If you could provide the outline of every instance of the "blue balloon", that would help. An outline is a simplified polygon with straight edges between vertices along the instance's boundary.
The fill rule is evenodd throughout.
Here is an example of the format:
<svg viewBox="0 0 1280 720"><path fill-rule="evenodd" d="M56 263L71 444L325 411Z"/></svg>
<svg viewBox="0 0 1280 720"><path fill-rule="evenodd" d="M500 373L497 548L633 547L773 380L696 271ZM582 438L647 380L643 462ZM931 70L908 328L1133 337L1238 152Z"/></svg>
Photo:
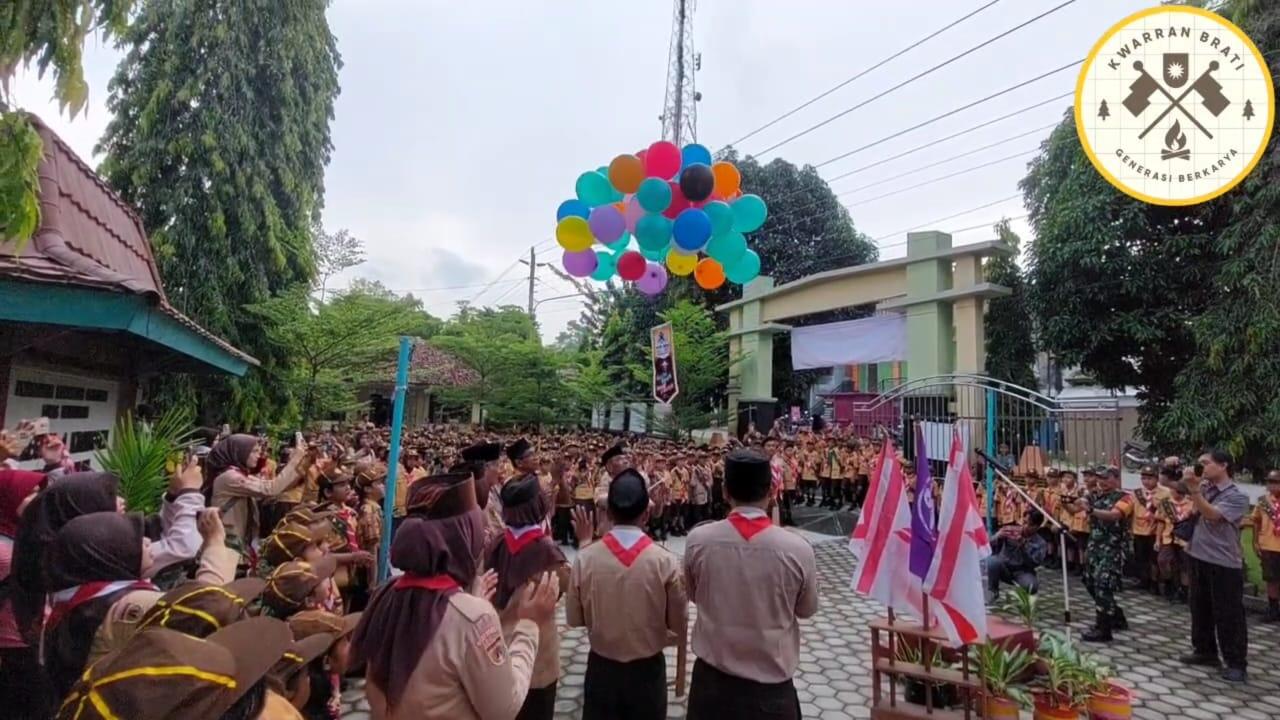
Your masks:
<svg viewBox="0 0 1280 720"><path fill-rule="evenodd" d="M561 203L557 210L557 223L567 217L573 216L580 217L585 219L589 217L590 209L585 203L577 199L570 199Z"/></svg>
<svg viewBox="0 0 1280 720"><path fill-rule="evenodd" d="M671 202L672 196L670 187L666 181L659 178L647 178L642 182L637 191L636 196L637 201L644 210L654 213L658 213L667 209Z"/></svg>
<svg viewBox="0 0 1280 720"><path fill-rule="evenodd" d="M695 163L700 163L710 166L712 163L712 155L708 148L700 144L695 144L685 145L681 152L682 158L682 168Z"/></svg>
<svg viewBox="0 0 1280 720"><path fill-rule="evenodd" d="M711 236L712 226L710 218L703 210L696 208L686 208L677 217L672 228L672 234L677 246L687 252L695 251L703 247Z"/></svg>
<svg viewBox="0 0 1280 720"><path fill-rule="evenodd" d="M641 250L649 249L654 251L667 249L672 231L672 221L658 213L647 213L636 222L636 238Z"/></svg>
<svg viewBox="0 0 1280 720"><path fill-rule="evenodd" d="M748 249L733 265L725 268L725 275L730 281L740 285L744 285L755 279L760 274L761 262L757 252Z"/></svg>

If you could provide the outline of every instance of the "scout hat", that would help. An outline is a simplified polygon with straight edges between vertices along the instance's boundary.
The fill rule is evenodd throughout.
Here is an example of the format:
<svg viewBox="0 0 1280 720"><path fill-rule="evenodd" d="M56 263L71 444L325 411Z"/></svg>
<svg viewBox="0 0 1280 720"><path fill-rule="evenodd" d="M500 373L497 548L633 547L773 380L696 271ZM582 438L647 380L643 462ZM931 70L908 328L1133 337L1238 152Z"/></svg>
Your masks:
<svg viewBox="0 0 1280 720"><path fill-rule="evenodd" d="M485 441L474 444L464 449L461 453L462 459L467 462L489 462L498 460L501 457L502 447L499 443Z"/></svg>
<svg viewBox="0 0 1280 720"><path fill-rule="evenodd" d="M264 590L267 582L259 578L243 578L221 586L194 581L182 584L167 592L140 619L136 629L161 628L181 632L197 638L205 638L223 628L248 617L248 607Z"/></svg>
<svg viewBox="0 0 1280 720"><path fill-rule="evenodd" d="M527 439L522 437L509 445L506 451L507 456L513 463L518 461L533 448Z"/></svg>
<svg viewBox="0 0 1280 720"><path fill-rule="evenodd" d="M314 507L302 506L298 506L285 515L282 519L279 524L313 525L331 518L334 512L330 510L319 510Z"/></svg>
<svg viewBox="0 0 1280 720"><path fill-rule="evenodd" d="M625 446L621 441L612 446L601 455L600 465L605 465L613 458L623 454L626 452Z"/></svg>
<svg viewBox="0 0 1280 720"><path fill-rule="evenodd" d="M430 519L443 519L460 515L479 507L474 480L469 472L455 472L431 476L418 480L409 487L406 503L406 511Z"/></svg>
<svg viewBox="0 0 1280 720"><path fill-rule="evenodd" d="M323 581L331 577L336 570L336 562L332 556L326 556L313 563L300 560L292 560L276 568L269 577L262 595L262 603L275 612L287 615L304 608L307 599Z"/></svg>
<svg viewBox="0 0 1280 720"><path fill-rule="evenodd" d="M298 612L288 618L287 622L295 639L299 640L320 634L330 635L335 640L346 636L352 632L359 622L363 613L354 613L343 616L320 609L311 609Z"/></svg>
<svg viewBox="0 0 1280 720"><path fill-rule="evenodd" d="M219 718L260 681L293 643L287 624L271 618L257 617L237 622L202 639L162 628L138 633L120 650L90 665L63 701L55 717L59 720L165 720L177 717Z"/></svg>
<svg viewBox="0 0 1280 720"><path fill-rule="evenodd" d="M281 686L288 689L297 673L313 661L328 652L337 638L333 635L325 633L317 633L295 641L282 655L269 671L269 677Z"/></svg>
<svg viewBox="0 0 1280 720"><path fill-rule="evenodd" d="M294 524L282 524L261 544L260 553L263 558L272 565L279 565L302 556L308 547L319 544L320 539L311 528L306 525Z"/></svg>

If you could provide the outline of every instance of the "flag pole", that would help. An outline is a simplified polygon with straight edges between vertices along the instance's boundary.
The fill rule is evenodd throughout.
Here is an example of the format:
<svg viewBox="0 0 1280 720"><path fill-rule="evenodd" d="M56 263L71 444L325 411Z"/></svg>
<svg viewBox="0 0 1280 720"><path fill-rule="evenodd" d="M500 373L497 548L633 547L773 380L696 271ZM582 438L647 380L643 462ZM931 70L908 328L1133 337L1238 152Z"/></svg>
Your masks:
<svg viewBox="0 0 1280 720"><path fill-rule="evenodd" d="M406 390L407 391L409 366L412 353L412 338L401 335L400 340L395 384L393 395L393 413L387 473L383 503L383 531L378 551L377 578L379 584L388 578L390 567L389 555L393 529L393 517L401 449L401 438Z"/></svg>

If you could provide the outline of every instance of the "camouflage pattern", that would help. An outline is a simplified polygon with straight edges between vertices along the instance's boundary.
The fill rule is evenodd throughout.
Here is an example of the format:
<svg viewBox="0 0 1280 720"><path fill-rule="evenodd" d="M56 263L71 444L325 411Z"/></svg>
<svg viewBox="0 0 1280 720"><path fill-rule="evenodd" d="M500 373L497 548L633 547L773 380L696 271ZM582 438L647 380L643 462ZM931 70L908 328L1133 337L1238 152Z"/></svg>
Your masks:
<svg viewBox="0 0 1280 720"><path fill-rule="evenodd" d="M1096 492L1090 496L1092 510L1107 510L1120 509L1125 512L1125 517L1118 521L1102 521L1090 515L1090 533L1083 577L1084 584L1102 614L1110 618L1118 618L1119 608L1114 595L1122 586L1123 571L1132 549L1129 526L1131 507L1117 507L1123 501L1131 506L1128 493L1121 490Z"/></svg>

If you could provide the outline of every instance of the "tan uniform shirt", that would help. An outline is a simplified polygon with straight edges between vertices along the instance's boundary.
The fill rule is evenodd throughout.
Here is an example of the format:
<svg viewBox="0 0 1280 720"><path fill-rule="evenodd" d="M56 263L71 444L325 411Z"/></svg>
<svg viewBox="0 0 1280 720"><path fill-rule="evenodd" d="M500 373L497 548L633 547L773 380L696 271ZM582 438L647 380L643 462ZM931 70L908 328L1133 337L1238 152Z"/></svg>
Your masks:
<svg viewBox="0 0 1280 720"><path fill-rule="evenodd" d="M539 625L539 643L529 686L534 689L545 688L558 681L561 673L560 660L560 639L557 624L554 617ZM518 623L513 611L516 604L514 598L508 605L505 611L500 613L504 637L511 643ZM568 586L570 570L568 563L562 563L555 571L558 577L562 596Z"/></svg>
<svg viewBox="0 0 1280 720"><path fill-rule="evenodd" d="M258 500L275 497L288 488L299 478L298 462L289 462L275 479L269 479L245 475L233 468L222 473L213 481L211 507L219 508L228 539L237 539L247 547L255 538L258 527Z"/></svg>
<svg viewBox="0 0 1280 720"><path fill-rule="evenodd" d="M367 679L365 690L374 720L510 720L516 716L528 692L539 640L539 627L530 620L521 620L514 624L509 642L504 640L499 617L489 601L459 591L453 595L438 628L414 670L397 705L389 709L384 693L371 679Z"/></svg>
<svg viewBox="0 0 1280 720"><path fill-rule="evenodd" d="M651 544L637 555L629 567L617 558L603 540L589 545L580 551L571 570L566 603L566 616L569 627L587 627L592 651L611 660L625 662L651 657L662 651L671 633L680 638L687 632L688 604L678 558L657 544ZM619 526L618 531L640 532L637 527Z"/></svg>
<svg viewBox="0 0 1280 720"><path fill-rule="evenodd" d="M693 635L693 654L723 672L760 683L777 683L792 679L799 663L800 634L799 619L813 616L818 608L817 570L813 549L799 534L774 526L755 534L748 542L727 519L701 525L689 533L684 560L685 580L690 599L699 607ZM732 511L752 518L763 514L759 509L747 508Z"/></svg>
<svg viewBox="0 0 1280 720"><path fill-rule="evenodd" d="M143 615L152 608L165 593L151 590L134 590L123 595L110 606L92 641L86 666L108 654L120 649L132 638ZM234 580L239 554L234 550L223 545L204 548L195 580L212 585L223 585Z"/></svg>

